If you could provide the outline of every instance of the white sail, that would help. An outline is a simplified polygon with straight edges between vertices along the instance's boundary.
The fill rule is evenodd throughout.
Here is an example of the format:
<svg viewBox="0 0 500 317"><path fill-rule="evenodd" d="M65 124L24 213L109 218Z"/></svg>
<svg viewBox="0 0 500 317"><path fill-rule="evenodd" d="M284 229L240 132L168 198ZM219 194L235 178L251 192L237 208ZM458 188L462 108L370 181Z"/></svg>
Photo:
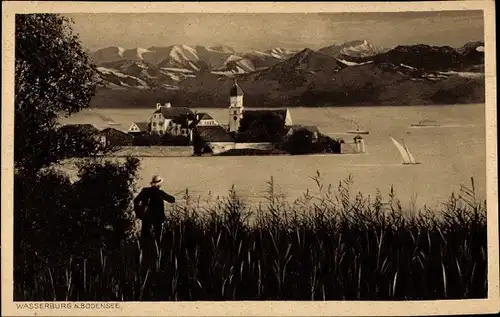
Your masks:
<svg viewBox="0 0 500 317"><path fill-rule="evenodd" d="M405 144L405 148L407 152L408 156L410 160L410 163L414 164L417 163L414 157L406 146Z"/></svg>
<svg viewBox="0 0 500 317"><path fill-rule="evenodd" d="M410 164L415 162L414 158L413 157L405 147L398 142L393 138L391 136L391 139L398 150L403 159L403 163Z"/></svg>

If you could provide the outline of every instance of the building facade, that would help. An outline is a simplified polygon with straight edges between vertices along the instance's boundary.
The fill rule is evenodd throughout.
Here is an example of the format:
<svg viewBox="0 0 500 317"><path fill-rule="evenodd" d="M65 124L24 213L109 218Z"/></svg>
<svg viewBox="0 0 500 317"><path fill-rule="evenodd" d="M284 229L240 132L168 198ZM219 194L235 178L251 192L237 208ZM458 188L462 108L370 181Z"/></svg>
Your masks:
<svg viewBox="0 0 500 317"><path fill-rule="evenodd" d="M199 123L198 120L203 118L203 125L217 125L216 121L210 116L207 114L203 114L203 116L196 114L187 107L172 107L170 103L162 105L158 102L155 106L155 110L147 122L134 122L128 130L128 133L135 134L154 134L163 135L167 134L175 136L183 136L192 139L192 132L193 126Z"/></svg>

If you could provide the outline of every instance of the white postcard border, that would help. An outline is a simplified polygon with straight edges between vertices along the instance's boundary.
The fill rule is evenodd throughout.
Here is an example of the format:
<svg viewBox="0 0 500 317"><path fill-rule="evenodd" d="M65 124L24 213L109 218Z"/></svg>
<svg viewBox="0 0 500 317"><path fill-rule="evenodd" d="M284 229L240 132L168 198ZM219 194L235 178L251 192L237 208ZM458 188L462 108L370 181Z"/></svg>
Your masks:
<svg viewBox="0 0 500 317"><path fill-rule="evenodd" d="M15 316L145 316L178 316L182 315L197 316L215 315L220 316L248 315L259 316L284 316L341 315L364 316L387 315L428 315L493 313L499 311L500 307L498 248L498 200L496 110L496 53L494 1L393 2L331 3L322 2L261 3L242 2L234 3L199 3L193 2L155 3L46 2L11 1L3 2L2 63L2 210L2 315ZM234 13L267 12L283 13L354 12L437 11L435 10L484 10L485 36L486 125L488 228L488 299L474 300L389 302L361 301L303 302L293 301L215 302L112 302L119 308L109 309L88 308L92 303L79 303L71 302L72 308L56 309L45 308L39 309L18 309L13 301L13 240L12 236L13 220L12 212L13 208L13 158L14 46L14 13L25 13L56 12L60 13L111 12L117 13L178 12ZM60 302L50 302L49 304L63 304Z"/></svg>

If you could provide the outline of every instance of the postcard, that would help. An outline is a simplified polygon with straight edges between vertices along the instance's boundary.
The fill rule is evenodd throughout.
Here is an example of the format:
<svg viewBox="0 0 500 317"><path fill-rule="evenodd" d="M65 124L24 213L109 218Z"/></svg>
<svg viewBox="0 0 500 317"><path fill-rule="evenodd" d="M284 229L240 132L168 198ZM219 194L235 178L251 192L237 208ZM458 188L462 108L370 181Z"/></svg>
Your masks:
<svg viewBox="0 0 500 317"><path fill-rule="evenodd" d="M494 1L300 3L296 2L178 3L19 2L8 1L3 9L2 178L2 316L314 316L443 315L499 312L498 211L495 20Z"/></svg>

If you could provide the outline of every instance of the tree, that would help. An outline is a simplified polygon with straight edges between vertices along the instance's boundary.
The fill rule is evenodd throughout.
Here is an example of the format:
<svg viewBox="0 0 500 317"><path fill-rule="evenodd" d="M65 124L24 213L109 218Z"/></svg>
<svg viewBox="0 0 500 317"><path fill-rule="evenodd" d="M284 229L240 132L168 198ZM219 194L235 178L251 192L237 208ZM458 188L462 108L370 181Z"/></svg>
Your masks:
<svg viewBox="0 0 500 317"><path fill-rule="evenodd" d="M63 298L66 293L65 278L68 270L80 270L85 261L87 274L99 267L100 256L116 256L134 235L134 220L130 202L133 196L139 163L138 158L127 158L125 163L106 161L101 162L95 159L83 160L78 163L78 180L72 183L68 176L61 172L53 169L44 169L32 177L26 177L17 173L14 179L14 204L15 210L14 233L14 280L16 285L29 290L47 267L51 269L51 274L55 287L54 291L59 298Z"/></svg>
<svg viewBox="0 0 500 317"><path fill-rule="evenodd" d="M65 151L60 151L54 141L57 128L57 119L61 114L68 115L75 113L88 106L94 94L96 85L96 69L84 51L76 35L72 32L70 19L56 14L18 14L15 18L15 104L14 157L16 169L33 172L69 156Z"/></svg>
<svg viewBox="0 0 500 317"><path fill-rule="evenodd" d="M186 146L190 145L190 141L189 137L181 135L174 135L167 133L162 136L160 145L165 146Z"/></svg>
<svg viewBox="0 0 500 317"><path fill-rule="evenodd" d="M15 73L14 212L14 280L17 286L28 291L18 300L39 295L31 289L49 273L55 296L63 298L65 280L73 269L73 274L81 274L80 268L84 265L89 271L98 269L98 254L116 254L130 236L134 221L130 207L130 201L133 195L139 163L138 159L128 158L125 163L100 161L91 155L103 151L94 130L85 125L59 128L58 117L75 113L88 106L94 94L96 83L95 69L71 29L71 21L63 16L52 14L15 15L16 48ZM90 156L90 160L79 164L78 180L74 182L66 174L51 168L51 164L66 158Z"/></svg>
<svg viewBox="0 0 500 317"><path fill-rule="evenodd" d="M266 111L255 116L250 114L244 115L240 122L239 135L239 139L244 142L278 142L282 137L284 132L283 119L281 116L271 111Z"/></svg>
<svg viewBox="0 0 500 317"><path fill-rule="evenodd" d="M212 151L208 143L200 134L198 130L199 129L194 129L193 132L193 139L192 143L193 147L193 154L196 155L201 155L204 153L211 153Z"/></svg>
<svg viewBox="0 0 500 317"><path fill-rule="evenodd" d="M342 139L333 139L329 137L322 134L319 134L316 139L313 132L307 129L303 128L296 131L290 136L285 139L280 145L282 149L293 155L309 154L318 153L341 153L341 143L343 143Z"/></svg>
<svg viewBox="0 0 500 317"><path fill-rule="evenodd" d="M310 154L314 152L313 133L306 129L300 129L293 134L285 141L283 146L284 150L291 154L295 155L306 154Z"/></svg>
<svg viewBox="0 0 500 317"><path fill-rule="evenodd" d="M341 139L334 139L328 136L321 134L320 133L318 140L317 144L316 142L316 147L320 152L325 153L341 153L341 144L345 142Z"/></svg>
<svg viewBox="0 0 500 317"><path fill-rule="evenodd" d="M73 205L73 215L78 221L78 228L73 231L74 239L80 242L80 246L84 246L91 252L102 247L108 251L116 250L131 234L133 224L131 203L136 185L136 178L140 161L134 157L128 157L123 164L110 161L83 160L77 164L79 170L78 175L79 179L73 184L73 198L77 203ZM83 253L84 249L80 247L78 253Z"/></svg>

